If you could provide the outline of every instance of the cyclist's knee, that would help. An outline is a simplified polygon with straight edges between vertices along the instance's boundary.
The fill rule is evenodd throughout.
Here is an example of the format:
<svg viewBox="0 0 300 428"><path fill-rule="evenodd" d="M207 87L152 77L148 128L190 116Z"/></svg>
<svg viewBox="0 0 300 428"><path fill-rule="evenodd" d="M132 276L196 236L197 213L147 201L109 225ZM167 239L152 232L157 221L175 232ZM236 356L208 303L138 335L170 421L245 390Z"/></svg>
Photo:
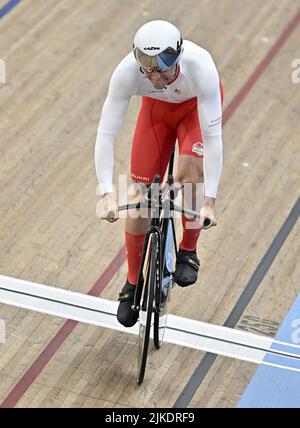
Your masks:
<svg viewBox="0 0 300 428"><path fill-rule="evenodd" d="M137 182L133 182L130 186L128 193L128 203L131 204L137 204L139 203L144 204L146 201L145 196L148 190L147 185ZM128 218L129 218L135 222L133 223L140 222L142 218L143 219L148 219L150 216L150 211L148 208L142 207L143 208L129 210L127 219Z"/></svg>
<svg viewBox="0 0 300 428"><path fill-rule="evenodd" d="M137 203L141 202L141 203L145 201L145 195L147 192L147 187L145 184L138 182L134 182L130 185L128 193L128 199L129 203Z"/></svg>
<svg viewBox="0 0 300 428"><path fill-rule="evenodd" d="M203 183L204 179L203 172L203 160L199 158L196 158L192 156L180 156L178 164L178 169L176 177L176 181L183 185L183 184L188 183L192 183L194 184L199 183Z"/></svg>
<svg viewBox="0 0 300 428"><path fill-rule="evenodd" d="M176 176L176 181L183 185L189 183L196 184L205 182L204 181L203 171L196 171L192 169L192 171L179 171L177 175Z"/></svg>

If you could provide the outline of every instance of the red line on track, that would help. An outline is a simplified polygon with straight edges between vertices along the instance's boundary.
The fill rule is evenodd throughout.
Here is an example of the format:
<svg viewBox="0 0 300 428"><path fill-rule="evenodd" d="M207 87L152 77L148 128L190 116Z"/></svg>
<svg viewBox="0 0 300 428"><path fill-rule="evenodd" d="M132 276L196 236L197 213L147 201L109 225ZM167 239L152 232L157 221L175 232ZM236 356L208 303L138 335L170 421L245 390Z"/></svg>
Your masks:
<svg viewBox="0 0 300 428"><path fill-rule="evenodd" d="M26 392L44 368L74 330L79 321L67 320L42 352L36 359L26 372L9 393L3 402L1 403L0 408L10 408L14 407ZM109 282L118 270L126 258L125 247L123 247L115 257L110 264L97 281L89 292L88 294L94 296L99 296Z"/></svg>
<svg viewBox="0 0 300 428"><path fill-rule="evenodd" d="M8 394L0 406L0 408L10 408L14 407L26 392L44 368L70 335L78 323L77 321L67 320L31 366ZM250 91L254 85L291 34L300 22L300 10L289 23L275 43L237 94L224 111L223 122L225 124L241 104L243 100ZM119 269L126 258L125 247L123 246L119 252L89 292L88 295L99 296L114 275Z"/></svg>
<svg viewBox="0 0 300 428"><path fill-rule="evenodd" d="M275 56L286 41L290 35L300 22L300 10L289 23L275 43L267 54L263 59L258 65L255 70L234 98L227 107L223 115L223 124L225 124L239 106L245 97L249 92Z"/></svg>

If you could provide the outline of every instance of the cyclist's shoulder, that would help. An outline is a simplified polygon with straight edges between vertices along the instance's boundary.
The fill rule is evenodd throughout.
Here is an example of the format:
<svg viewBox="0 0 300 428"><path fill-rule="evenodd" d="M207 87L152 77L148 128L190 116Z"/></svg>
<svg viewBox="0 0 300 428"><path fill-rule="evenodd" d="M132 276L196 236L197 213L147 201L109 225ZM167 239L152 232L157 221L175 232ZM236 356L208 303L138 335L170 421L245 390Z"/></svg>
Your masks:
<svg viewBox="0 0 300 428"><path fill-rule="evenodd" d="M128 71L129 70L133 71L136 69L138 69L134 56L133 52L129 52L131 53L126 54L119 62L115 68L115 70L120 69L124 71Z"/></svg>
<svg viewBox="0 0 300 428"><path fill-rule="evenodd" d="M219 80L219 75L214 61L210 52L198 45L189 41L185 41L188 43L184 43L184 50L182 55L181 66L182 73L184 74L192 89L203 96L209 95L213 91L218 90Z"/></svg>
<svg viewBox="0 0 300 428"><path fill-rule="evenodd" d="M188 70L192 71L195 69L197 70L211 67L214 63L212 56L209 51L204 48L193 42L188 40L183 40L183 48L182 61Z"/></svg>
<svg viewBox="0 0 300 428"><path fill-rule="evenodd" d="M139 84L139 70L132 52L123 58L117 65L114 70L111 76L109 87L109 94L118 98L119 99L127 99L136 94L137 89Z"/></svg>
<svg viewBox="0 0 300 428"><path fill-rule="evenodd" d="M137 82L140 73L135 59L134 56L133 52L131 52L125 56L117 65L114 70L112 74L112 78L119 80L120 82L124 84L124 82L131 83L131 84Z"/></svg>

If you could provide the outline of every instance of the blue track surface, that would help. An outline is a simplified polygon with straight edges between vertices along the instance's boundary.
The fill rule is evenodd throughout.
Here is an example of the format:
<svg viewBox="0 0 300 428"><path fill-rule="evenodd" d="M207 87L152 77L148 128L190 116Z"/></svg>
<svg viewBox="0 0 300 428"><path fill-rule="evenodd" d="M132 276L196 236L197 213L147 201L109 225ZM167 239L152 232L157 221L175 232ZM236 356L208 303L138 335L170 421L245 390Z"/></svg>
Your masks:
<svg viewBox="0 0 300 428"><path fill-rule="evenodd" d="M263 364L259 367L236 407L275 408L300 408L300 361L288 358L284 358L277 356L267 355L264 360L273 363L297 368L299 371L294 371L273 367L267 366ZM300 346L300 294L289 311L283 323L276 336L277 340L286 342ZM300 355L300 349L276 344L271 347L278 350Z"/></svg>
<svg viewBox="0 0 300 428"><path fill-rule="evenodd" d="M2 18L12 10L17 4L21 2L21 0L10 0L9 2L0 9L0 19Z"/></svg>

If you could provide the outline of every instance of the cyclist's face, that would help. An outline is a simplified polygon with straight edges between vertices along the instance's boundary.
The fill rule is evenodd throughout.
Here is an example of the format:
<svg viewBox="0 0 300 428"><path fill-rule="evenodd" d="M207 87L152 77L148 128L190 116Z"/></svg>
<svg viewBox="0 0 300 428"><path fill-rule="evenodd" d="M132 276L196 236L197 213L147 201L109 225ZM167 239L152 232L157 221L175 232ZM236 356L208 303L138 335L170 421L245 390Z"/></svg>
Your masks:
<svg viewBox="0 0 300 428"><path fill-rule="evenodd" d="M153 71L152 72L146 71L145 72L146 77L148 78L156 89L163 89L163 87L173 80L175 75L176 69L176 64L166 71L163 72Z"/></svg>

